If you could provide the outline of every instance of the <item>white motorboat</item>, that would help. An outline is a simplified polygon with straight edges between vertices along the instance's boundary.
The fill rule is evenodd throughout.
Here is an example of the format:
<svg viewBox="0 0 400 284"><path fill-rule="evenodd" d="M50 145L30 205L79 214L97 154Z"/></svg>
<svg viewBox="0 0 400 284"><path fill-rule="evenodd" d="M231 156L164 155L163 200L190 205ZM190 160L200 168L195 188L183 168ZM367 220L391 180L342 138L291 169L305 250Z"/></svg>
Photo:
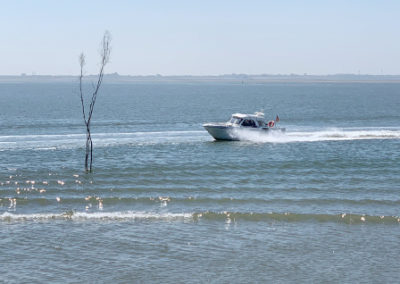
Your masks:
<svg viewBox="0 0 400 284"><path fill-rule="evenodd" d="M257 112L254 114L245 114L237 113L233 114L231 118L228 122L224 123L207 123L202 125L209 133L214 139L219 140L235 141L244 140L250 135L255 133L260 134L265 134L273 132L285 132L285 128L276 127L276 123L280 121L278 115L275 120L271 120L266 122L264 117L264 113Z"/></svg>

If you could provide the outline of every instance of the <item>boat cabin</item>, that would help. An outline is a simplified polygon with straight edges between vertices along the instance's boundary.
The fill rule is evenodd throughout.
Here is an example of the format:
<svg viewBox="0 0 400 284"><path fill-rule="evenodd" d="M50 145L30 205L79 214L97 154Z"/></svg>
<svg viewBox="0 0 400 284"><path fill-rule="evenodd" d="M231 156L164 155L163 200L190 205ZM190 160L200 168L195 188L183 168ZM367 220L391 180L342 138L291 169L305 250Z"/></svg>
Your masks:
<svg viewBox="0 0 400 284"><path fill-rule="evenodd" d="M237 114L233 114L229 122L227 122L235 126L249 127L256 128L263 128L267 127L267 126L264 120L264 116L263 115L255 114L245 114L235 113Z"/></svg>

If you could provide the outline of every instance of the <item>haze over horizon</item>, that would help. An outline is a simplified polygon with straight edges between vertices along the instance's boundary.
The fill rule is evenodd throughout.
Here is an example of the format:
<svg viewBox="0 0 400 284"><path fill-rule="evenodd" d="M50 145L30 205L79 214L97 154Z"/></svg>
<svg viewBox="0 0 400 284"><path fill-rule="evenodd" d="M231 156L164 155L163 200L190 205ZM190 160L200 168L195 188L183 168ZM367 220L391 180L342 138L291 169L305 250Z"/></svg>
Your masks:
<svg viewBox="0 0 400 284"><path fill-rule="evenodd" d="M109 30L113 36L111 61L106 70L108 74L116 72L122 75L189 75L198 76L232 74L304 74L317 75L340 74L361 74L394 75L400 74L400 42L397 31L400 26L400 1L337 1L329 3L316 1L284 1L277 3L270 1L220 1L216 2L156 1L114 1L112 5L106 1L52 1L46 0L4 2L0 14L0 27L5 41L1 48L0 75L19 75L23 73L41 75L75 75L79 72L78 55L83 51L87 57L87 74L97 73L99 43L105 30Z"/></svg>

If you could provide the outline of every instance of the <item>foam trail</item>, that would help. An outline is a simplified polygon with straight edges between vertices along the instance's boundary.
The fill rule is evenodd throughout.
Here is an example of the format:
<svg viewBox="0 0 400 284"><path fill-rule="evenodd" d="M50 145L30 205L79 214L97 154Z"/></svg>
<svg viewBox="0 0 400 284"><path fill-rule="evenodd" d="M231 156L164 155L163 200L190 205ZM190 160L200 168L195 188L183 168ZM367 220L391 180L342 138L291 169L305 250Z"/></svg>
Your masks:
<svg viewBox="0 0 400 284"><path fill-rule="evenodd" d="M72 220L76 221L91 220L165 220L163 221L178 220L192 218L194 214L190 213L166 213L144 212L127 211L123 212L97 212L93 213L81 212L71 212L59 213L43 213L21 214L15 214L7 212L0 215L0 221L35 221L58 220Z"/></svg>
<svg viewBox="0 0 400 284"><path fill-rule="evenodd" d="M267 221L290 222L334 222L350 224L361 224L365 223L378 224L400 224L400 218L397 216L374 216L362 214L304 214L285 212L286 213L263 212L259 213L245 212L214 212L210 211L190 213L165 213L128 211L122 212L97 212L93 213L81 212L70 212L61 213L45 213L17 214L6 212L0 215L0 222L51 221L57 220L80 221L138 221L142 220L153 221L198 221L202 220L207 221L242 222L246 221L253 222Z"/></svg>
<svg viewBox="0 0 400 284"><path fill-rule="evenodd" d="M293 131L295 132L288 131L284 133L273 132L269 133L247 130L241 131L237 133L238 137L242 140L261 143L280 143L303 142L333 141L363 140L384 139L400 139L400 130L382 129L365 130L361 129L354 130L342 129L334 129L330 129L311 131Z"/></svg>
<svg viewBox="0 0 400 284"><path fill-rule="evenodd" d="M93 140L97 147L105 147L130 144L139 145L171 143L186 143L196 141L205 141L208 137L204 131L158 131L154 132L143 132L121 133L93 133L92 136ZM67 149L71 149L83 147L85 139L85 134L58 134L56 135L26 135L0 136L0 151L17 149L22 150L32 149L36 150Z"/></svg>
<svg viewBox="0 0 400 284"><path fill-rule="evenodd" d="M236 134L240 140L262 143L279 143L302 142L333 141L359 140L374 139L400 139L400 129L396 128L352 129L354 128L342 129L334 129L305 131L288 131L285 133L270 133L248 130L242 130ZM93 140L97 147L105 147L125 145L148 145L172 143L188 143L209 141L211 139L206 131L157 131L153 132L112 133L96 133L92 134ZM9 150L43 150L66 149L73 149L83 147L85 138L84 134L58 134L56 135L26 135L0 136L0 151Z"/></svg>

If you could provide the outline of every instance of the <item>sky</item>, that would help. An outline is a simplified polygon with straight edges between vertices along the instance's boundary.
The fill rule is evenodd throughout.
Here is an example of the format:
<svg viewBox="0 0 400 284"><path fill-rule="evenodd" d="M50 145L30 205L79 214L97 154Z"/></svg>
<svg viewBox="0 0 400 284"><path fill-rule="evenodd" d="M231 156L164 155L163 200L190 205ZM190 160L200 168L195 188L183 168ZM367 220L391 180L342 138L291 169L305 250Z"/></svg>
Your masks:
<svg viewBox="0 0 400 284"><path fill-rule="evenodd" d="M41 75L75 75L79 73L78 55L83 51L86 56L86 74L97 73L100 42L105 29L112 33L112 51L110 64L106 68L106 73L118 73L122 75L192 75L249 74L311 74L315 75L351 73L356 74L400 74L400 1L363 1L341 0L331 1L283 0L279 1L193 0L180 1L172 0L123 1L33 0L0 0L0 31L3 39L0 46L0 75L19 75L23 73Z"/></svg>

